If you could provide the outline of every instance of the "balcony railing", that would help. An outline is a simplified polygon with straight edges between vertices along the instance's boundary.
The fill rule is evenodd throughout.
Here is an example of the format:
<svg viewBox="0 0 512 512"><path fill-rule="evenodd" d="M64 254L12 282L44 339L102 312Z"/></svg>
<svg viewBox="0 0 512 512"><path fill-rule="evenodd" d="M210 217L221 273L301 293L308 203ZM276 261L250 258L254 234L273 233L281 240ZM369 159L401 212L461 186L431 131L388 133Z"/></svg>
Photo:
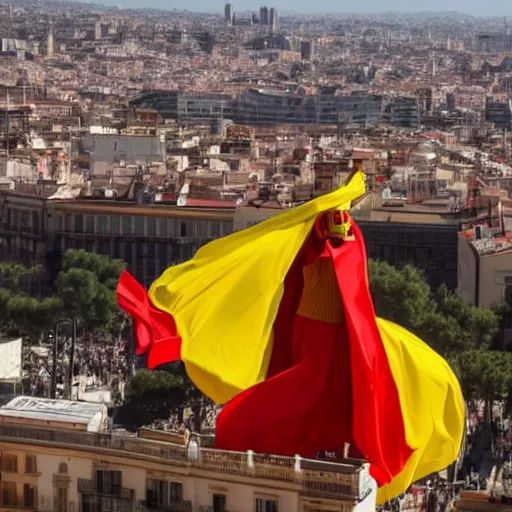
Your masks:
<svg viewBox="0 0 512 512"><path fill-rule="evenodd" d="M137 512L192 512L192 501L177 500L173 500L165 504L157 504L141 500L137 506Z"/></svg>
<svg viewBox="0 0 512 512"><path fill-rule="evenodd" d="M26 500L22 497L17 497L19 498L7 501L0 500L0 508L2 509L6 508L11 509L22 509L20 510L27 509L34 510L35 506L37 506L35 500Z"/></svg>
<svg viewBox="0 0 512 512"><path fill-rule="evenodd" d="M250 452L232 452L207 448L199 448L199 457L189 458L186 446L137 438L123 438L109 435L46 429L38 429L0 424L0 439L12 442L50 443L65 446L81 447L85 450L112 450L128 453L134 458L149 457L173 465L191 467L228 475L249 476L263 479L284 481L298 485L302 494L311 497L320 497L349 500L357 500L364 494L359 485L360 471L368 471L363 462L343 464L317 460L258 454ZM98 494L94 481L83 480L81 489L87 489ZM131 490L122 489L128 499L134 499L127 496Z"/></svg>
<svg viewBox="0 0 512 512"><path fill-rule="evenodd" d="M125 488L118 485L102 486L98 486L97 480L93 480L78 478L78 493L87 494L94 494L100 496L114 497L126 500L133 500L135 493L134 489Z"/></svg>

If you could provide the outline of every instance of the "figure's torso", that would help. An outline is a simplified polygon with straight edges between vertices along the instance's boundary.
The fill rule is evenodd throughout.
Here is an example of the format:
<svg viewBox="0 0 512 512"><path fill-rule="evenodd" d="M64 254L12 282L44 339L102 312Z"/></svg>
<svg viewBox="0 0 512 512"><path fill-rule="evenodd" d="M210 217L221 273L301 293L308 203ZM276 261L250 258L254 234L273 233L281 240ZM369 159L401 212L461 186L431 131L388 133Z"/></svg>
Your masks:
<svg viewBox="0 0 512 512"><path fill-rule="evenodd" d="M303 266L302 270L304 282L302 294L297 313L301 316L315 320L334 324L338 324L344 322L344 317L341 297L332 259L327 257L318 257L313 263Z"/></svg>

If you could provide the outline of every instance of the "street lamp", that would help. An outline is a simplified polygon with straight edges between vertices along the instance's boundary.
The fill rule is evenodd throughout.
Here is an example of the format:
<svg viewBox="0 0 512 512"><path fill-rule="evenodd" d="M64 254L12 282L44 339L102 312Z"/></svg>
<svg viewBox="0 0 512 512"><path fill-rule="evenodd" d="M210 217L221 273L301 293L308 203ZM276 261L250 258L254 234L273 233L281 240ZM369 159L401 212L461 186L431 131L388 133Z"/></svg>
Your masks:
<svg viewBox="0 0 512 512"><path fill-rule="evenodd" d="M55 329L53 348L53 363L51 387L51 393L50 395L52 399L56 399L57 369L58 336L59 326L66 323L72 323L72 337L69 362L68 383L69 395L69 399L72 399L72 389L74 369L74 357L76 342L77 323L76 319L63 318L58 320L56 324Z"/></svg>

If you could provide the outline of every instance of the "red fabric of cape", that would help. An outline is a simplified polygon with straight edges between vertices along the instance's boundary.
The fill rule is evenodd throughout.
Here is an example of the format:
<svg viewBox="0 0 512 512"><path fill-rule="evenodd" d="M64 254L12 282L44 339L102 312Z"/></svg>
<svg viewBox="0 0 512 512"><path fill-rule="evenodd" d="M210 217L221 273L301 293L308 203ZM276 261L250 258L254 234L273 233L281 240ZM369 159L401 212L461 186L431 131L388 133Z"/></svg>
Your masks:
<svg viewBox="0 0 512 512"><path fill-rule="evenodd" d="M285 279L285 291L275 323L273 350L266 380L240 394L225 405L217 421L216 442L218 447L229 450L253 450L258 452L311 457L324 450L342 451L345 441L356 446L351 455L363 457L371 463L371 473L379 485L384 485L401 471L412 451L407 444L398 393L376 323L372 300L369 292L364 241L358 226L352 225L356 241L334 248L328 243L321 247L312 235L306 243ZM297 324L294 318L302 288L302 264L313 255L332 258L345 312L346 323L341 330L339 326L314 321Z"/></svg>
<svg viewBox="0 0 512 512"><path fill-rule="evenodd" d="M285 290L274 326L274 342L266 380L239 394L225 405L217 421L216 442L219 448L244 451L250 449L257 452L312 457L324 450L342 452L345 441L352 444L352 456L362 456L371 463L371 475L383 486L401 471L412 451L407 445L398 394L376 323L368 285L364 240L358 227L352 223L356 241L346 243L337 249L319 242L312 236L305 244L285 278ZM121 277L118 289L118 299L121 307L131 314L134 320L137 342L137 353L149 352L148 367L153 368L180 359L180 340L173 317L151 305L145 289L126 272ZM297 320L295 315L302 292L302 266L306 260L320 256L332 259L344 307L346 324L341 326Z"/></svg>

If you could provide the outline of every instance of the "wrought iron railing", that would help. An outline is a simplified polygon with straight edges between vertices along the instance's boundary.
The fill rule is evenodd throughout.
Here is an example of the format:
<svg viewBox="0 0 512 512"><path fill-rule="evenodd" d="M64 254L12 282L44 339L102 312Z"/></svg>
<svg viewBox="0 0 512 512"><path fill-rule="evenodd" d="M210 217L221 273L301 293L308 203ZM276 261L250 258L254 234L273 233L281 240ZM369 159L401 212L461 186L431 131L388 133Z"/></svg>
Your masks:
<svg viewBox="0 0 512 512"><path fill-rule="evenodd" d="M87 494L95 494L101 496L110 496L126 500L134 500L135 492L133 489L125 488L119 485L106 485L100 486L96 480L92 480L79 478L77 483L78 485L78 493Z"/></svg>
<svg viewBox="0 0 512 512"><path fill-rule="evenodd" d="M167 503L163 504L158 504L149 502L145 500L138 501L137 512L192 512L192 502L184 500L172 500Z"/></svg>
<svg viewBox="0 0 512 512"><path fill-rule="evenodd" d="M199 458L189 458L186 446L137 438L113 436L109 434L98 434L46 429L39 429L0 424L0 440L5 440L10 442L49 443L65 446L82 447L87 450L114 450L128 453L135 457L152 457L173 465L193 467L227 475L250 476L263 479L276 480L297 484L301 493L307 496L340 499L359 499L359 474L363 465L344 464L315 460L240 452L232 452L207 448L199 448ZM83 481L81 489L94 488L94 481ZM126 489L122 492L128 493L130 489Z"/></svg>

